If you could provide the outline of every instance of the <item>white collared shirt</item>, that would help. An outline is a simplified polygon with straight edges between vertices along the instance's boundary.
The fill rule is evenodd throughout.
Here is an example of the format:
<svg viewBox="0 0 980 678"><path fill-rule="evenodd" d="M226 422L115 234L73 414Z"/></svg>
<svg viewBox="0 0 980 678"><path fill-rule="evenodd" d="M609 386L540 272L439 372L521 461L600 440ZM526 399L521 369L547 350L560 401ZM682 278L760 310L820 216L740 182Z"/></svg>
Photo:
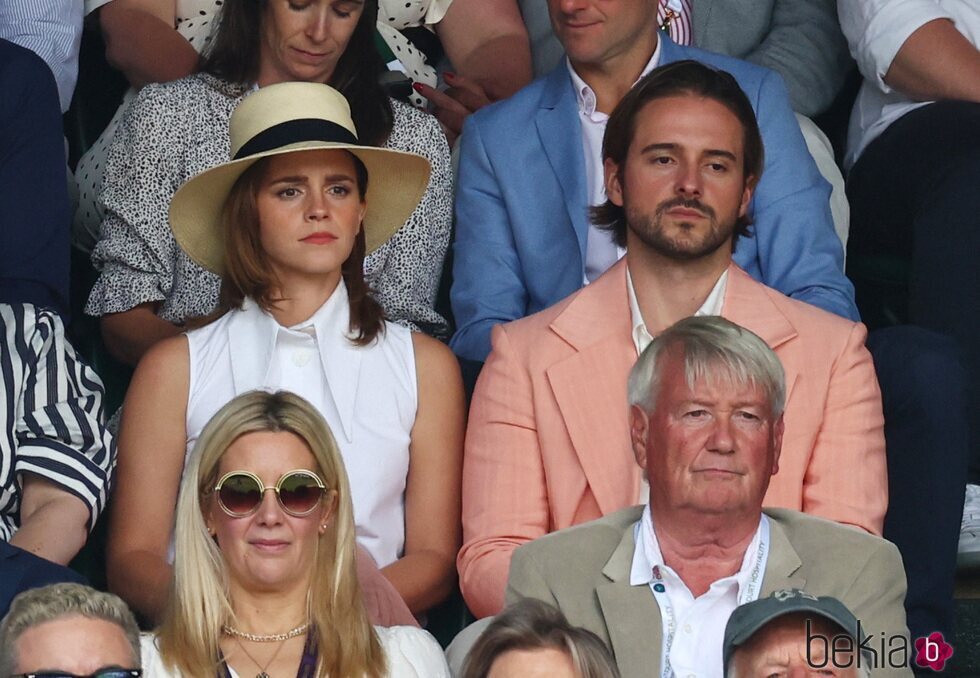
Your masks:
<svg viewBox="0 0 980 678"><path fill-rule="evenodd" d="M242 309L229 312L211 324L187 334L190 353L190 383L186 422L188 455L206 423L230 399L249 390L289 390L307 399L324 416L339 446L350 481L358 543L367 549L381 568L397 560L403 554L405 531L404 498L409 461L409 447L417 410L417 386L414 350L410 330L387 322L384 333L367 346L357 347L348 338L350 305L345 284L341 281L335 291L310 319L289 328L280 325L251 299L246 299Z"/></svg>
<svg viewBox="0 0 980 678"><path fill-rule="evenodd" d="M738 605L758 597L767 559L769 526L767 517L763 514L754 536L746 551L740 568L736 574L714 581L707 592L695 598L676 572L665 564L654 529L649 505L647 505L635 530L636 542L630 575L630 586L651 585L654 581L654 567L658 568L665 595L673 609L675 621L675 635L668 654L673 675L679 678L722 678L724 632L729 617ZM664 628L664 648L667 634ZM663 672L660 666L657 675Z"/></svg>
<svg viewBox="0 0 980 678"><path fill-rule="evenodd" d="M850 117L845 167L850 169L867 145L898 119L914 109L932 103L915 101L890 87L884 79L897 54L910 35L927 23L939 19L951 20L959 32L975 47L980 48L980 4L975 0L837 0L840 24L864 79Z"/></svg>
<svg viewBox="0 0 980 678"><path fill-rule="evenodd" d="M629 268L627 266L627 287L632 329L632 340L639 356L654 339L648 331L639 308ZM696 317L711 315L721 315L727 284L727 268L720 276L703 303L693 314Z"/></svg>
<svg viewBox="0 0 980 678"><path fill-rule="evenodd" d="M606 201L602 155L602 143L609 115L596 110L597 99L593 90L575 71L570 62L566 58L566 65L570 73L577 98L584 156L589 205L600 205ZM619 260L625 254L625 249L617 246L609 232L600 229L590 223L587 236L584 284L589 284ZM637 81L659 65L662 41L658 40L654 52Z"/></svg>

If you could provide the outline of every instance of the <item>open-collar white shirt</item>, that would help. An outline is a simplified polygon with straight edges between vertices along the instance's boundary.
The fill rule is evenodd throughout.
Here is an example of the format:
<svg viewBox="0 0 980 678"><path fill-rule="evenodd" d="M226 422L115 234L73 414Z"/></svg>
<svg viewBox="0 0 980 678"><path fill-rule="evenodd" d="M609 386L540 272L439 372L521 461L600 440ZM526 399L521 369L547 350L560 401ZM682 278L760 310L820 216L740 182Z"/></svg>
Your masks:
<svg viewBox="0 0 980 678"><path fill-rule="evenodd" d="M733 575L715 581L705 593L695 598L681 578L664 561L652 520L651 510L647 504L635 529L635 547L630 576L630 586L651 585L661 581L664 589L663 594L672 608L675 621L675 633L668 654L671 668L676 678L722 678L724 632L728 619L742 598L757 599L764 573L768 551L769 533L768 518L763 514L754 536L746 550L739 570ZM664 624L663 645L666 651L667 639L667 617L661 600L657 598ZM656 675L662 675L664 665L658 668Z"/></svg>
<svg viewBox="0 0 980 678"><path fill-rule="evenodd" d="M632 332L631 336L639 356L653 340L653 336L648 331L638 305L636 294L629 269L627 266L627 289L631 319ZM703 303L693 314L696 317L711 315L721 315L727 286L728 268L719 277Z"/></svg>
<svg viewBox="0 0 980 678"><path fill-rule="evenodd" d="M570 62L565 59L575 91L578 105L589 205L600 205L606 201L602 155L602 143L609 115L596 110L597 98L593 90L575 71ZM586 246L584 285L590 283L616 263L625 253L625 249L620 247L613 241L611 233L603 230L590 223ZM662 41L658 39L656 48L637 81L659 65Z"/></svg>

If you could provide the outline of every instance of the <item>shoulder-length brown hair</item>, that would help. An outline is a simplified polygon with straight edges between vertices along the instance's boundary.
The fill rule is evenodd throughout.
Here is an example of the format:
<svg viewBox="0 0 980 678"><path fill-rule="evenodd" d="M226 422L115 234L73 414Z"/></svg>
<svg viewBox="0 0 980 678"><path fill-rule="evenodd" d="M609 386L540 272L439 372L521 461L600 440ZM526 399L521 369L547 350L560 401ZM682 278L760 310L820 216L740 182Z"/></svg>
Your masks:
<svg viewBox="0 0 980 678"><path fill-rule="evenodd" d="M222 216L222 228L225 246L225 268L221 284L219 314L242 306L246 297L252 298L266 312L279 300L276 296L278 282L261 244L259 219L256 198L270 158L262 158L256 162L239 177L226 200ZM341 274L347 289L350 308L349 329L354 345L363 346L373 341L384 328L384 317L382 308L372 295L363 273L363 265L366 249L363 227L356 237L353 249L341 267ZM357 187L362 201L367 191L368 175L365 165L351 152L354 163Z"/></svg>
<svg viewBox="0 0 980 678"><path fill-rule="evenodd" d="M390 99L378 80L386 69L374 41L378 10L378 0L365 0L362 14L346 48L327 84L341 92L349 102L352 116L361 142L372 145L382 145L392 132L393 116ZM209 48L205 50L201 70L229 82L248 86L254 83L259 73L262 32L264 16L269 0L225 0L219 16L219 23Z"/></svg>

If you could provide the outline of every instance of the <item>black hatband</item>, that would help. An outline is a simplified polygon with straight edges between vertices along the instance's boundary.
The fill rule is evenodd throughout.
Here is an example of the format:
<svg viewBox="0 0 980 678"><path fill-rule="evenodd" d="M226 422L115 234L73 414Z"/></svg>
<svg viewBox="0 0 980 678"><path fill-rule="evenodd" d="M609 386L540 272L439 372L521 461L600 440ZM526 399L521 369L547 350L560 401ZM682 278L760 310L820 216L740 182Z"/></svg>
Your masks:
<svg viewBox="0 0 980 678"><path fill-rule="evenodd" d="M268 128L253 137L241 147L235 155L234 160L277 149L295 143L307 141L317 141L334 142L357 145L358 140L348 129L336 123L321 119L297 119L278 124Z"/></svg>

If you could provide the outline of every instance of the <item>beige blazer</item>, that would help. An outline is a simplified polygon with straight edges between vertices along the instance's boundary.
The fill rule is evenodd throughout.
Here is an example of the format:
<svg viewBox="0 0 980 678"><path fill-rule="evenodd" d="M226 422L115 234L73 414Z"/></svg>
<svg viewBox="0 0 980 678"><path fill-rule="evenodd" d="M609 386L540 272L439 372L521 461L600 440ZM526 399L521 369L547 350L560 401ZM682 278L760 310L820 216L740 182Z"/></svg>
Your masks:
<svg viewBox="0 0 980 678"><path fill-rule="evenodd" d="M624 678L657 676L661 660L662 624L659 607L648 585L631 586L629 582L634 549L634 526L641 516L642 506L635 506L580 526L552 534L519 548L513 556L507 591L508 604L524 597L536 598L558 607L573 625L582 626L597 634L610 646ZM882 636L908 639L904 606L906 580L900 555L892 543L852 528L790 510L766 509L770 522L770 550L760 595L765 596L780 589L797 588L816 595L837 597L860 619L863 633L872 636L870 648L879 649ZM912 676L911 670L874 669L873 676ZM885 642L886 651L894 646Z"/></svg>
<svg viewBox="0 0 980 678"><path fill-rule="evenodd" d="M473 397L465 445L463 481L463 547L458 558L461 589L470 608L478 617L495 614L501 609L511 552L522 544L550 532L595 519L638 502L641 474L630 447L626 381L636 357L626 285L626 263L622 260L599 279L547 310L493 329L493 349L483 369ZM759 283L734 264L730 268L721 315L759 334L775 351L785 368L787 392L784 438L778 473L772 478L764 505L799 510L880 534L887 503L887 479L881 398L863 326L787 297Z"/></svg>

